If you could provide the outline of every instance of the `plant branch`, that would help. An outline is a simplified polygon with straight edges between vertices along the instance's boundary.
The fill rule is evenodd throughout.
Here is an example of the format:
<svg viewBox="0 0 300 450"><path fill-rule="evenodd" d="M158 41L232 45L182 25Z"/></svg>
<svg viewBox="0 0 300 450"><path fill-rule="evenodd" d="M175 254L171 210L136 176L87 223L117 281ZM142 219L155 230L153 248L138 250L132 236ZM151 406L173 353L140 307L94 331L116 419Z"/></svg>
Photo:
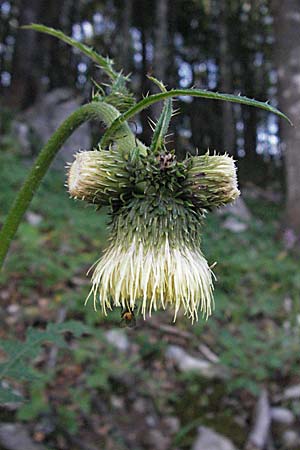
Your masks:
<svg viewBox="0 0 300 450"><path fill-rule="evenodd" d="M10 209L7 217L0 232L0 268L1 268L9 248L10 244L27 209L36 191L54 158L64 143L79 126L90 119L100 119L108 126L115 120L119 113L115 108L110 105L103 102L92 102L81 107L73 113L65 120L48 141L41 151ZM120 134L119 147L130 148L135 145L135 137L126 123Z"/></svg>

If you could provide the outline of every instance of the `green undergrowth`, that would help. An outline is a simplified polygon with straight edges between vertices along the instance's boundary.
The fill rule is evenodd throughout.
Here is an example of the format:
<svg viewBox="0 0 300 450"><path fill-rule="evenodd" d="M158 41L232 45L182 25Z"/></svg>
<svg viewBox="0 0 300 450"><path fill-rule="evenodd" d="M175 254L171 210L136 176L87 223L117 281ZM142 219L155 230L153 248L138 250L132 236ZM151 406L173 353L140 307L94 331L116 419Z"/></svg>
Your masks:
<svg viewBox="0 0 300 450"><path fill-rule="evenodd" d="M107 240L107 215L83 204L70 199L64 187L65 174L51 169L29 209L40 222L35 225L30 218L24 219L0 277L1 290L9 292L2 305L3 317L10 302L18 303L23 313L21 330L17 338L24 339L26 326L37 323L43 327L48 320L49 316L28 317L27 308L33 309L40 298L47 298L50 319L55 320L56 311L62 307L67 308L67 319L81 321L89 327L88 335L71 341L69 351L63 350L65 360L59 360L55 369L48 371L41 365L39 371L41 376L24 389L28 400L18 413L19 420L30 421L51 410L71 433L77 433L84 415L92 411L95 392L101 392L104 399L112 393L123 396L131 389L130 382L124 382L128 377L139 380L136 389L148 393L147 381L154 361L164 361L165 340L155 335L155 331L140 319L136 329L123 329L136 346L133 355L115 358L115 351L103 338L104 330L120 327L120 311L115 311L105 318L99 312L94 312L92 301L84 308L83 303L89 291L89 279L86 275L87 270L99 258ZM230 408L218 413L219 396L236 395L243 391L255 396L266 382L273 389L297 375L299 333L299 308L300 273L297 259L286 252L277 236L281 207L261 200L246 200L253 216L246 231L235 233L223 228L224 217L209 213L203 228L203 250L210 263L218 262L214 269L217 279L215 286L215 313L208 321L202 320L192 326L186 318L179 318L176 326L195 335L185 349L195 354L202 341L213 350L228 369L230 375L225 384L216 386L215 396L202 395L200 404L194 402L194 408L187 408L203 390L203 380L195 374L183 376L174 371L169 375L175 387L172 392L162 389L158 382L152 389L157 393L158 409L168 408L180 417L181 428L173 443L187 449L198 424L214 425L211 412L215 418L219 413L218 428L224 435L232 420ZM0 223L3 219L29 167L27 162L15 154L1 152L0 157ZM78 383L71 382L61 400L50 404L47 397L49 390L56 390L59 373L66 370L66 366L85 368ZM151 320L171 324L171 315L159 312ZM14 327L5 326L3 332L10 338L15 335ZM237 444L242 441L239 433Z"/></svg>

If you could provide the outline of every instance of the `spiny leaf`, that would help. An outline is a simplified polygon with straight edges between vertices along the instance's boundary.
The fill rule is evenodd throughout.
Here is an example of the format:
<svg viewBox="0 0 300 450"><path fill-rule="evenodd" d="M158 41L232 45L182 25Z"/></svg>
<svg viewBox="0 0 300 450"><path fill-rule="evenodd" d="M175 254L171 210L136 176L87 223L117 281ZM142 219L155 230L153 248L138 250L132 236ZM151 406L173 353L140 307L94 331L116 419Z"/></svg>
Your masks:
<svg viewBox="0 0 300 450"><path fill-rule="evenodd" d="M151 143L150 150L154 152L163 146L165 137L168 130L173 111L172 104L172 100L173 99L169 98L165 100L163 108L157 124L156 123ZM148 78L156 84L160 88L162 92L167 92L165 87L163 83L153 77L148 76Z"/></svg>
<svg viewBox="0 0 300 450"><path fill-rule="evenodd" d="M1 404L6 403L19 402L23 401L23 397L21 395L17 395L12 388L8 387L6 388L0 385L0 402Z"/></svg>
<svg viewBox="0 0 300 450"><path fill-rule="evenodd" d="M54 333L61 333L68 332L72 333L75 337L79 337L83 334L87 334L91 331L89 327L82 323L78 321L71 320L64 323L56 324L48 324L47 329L47 331Z"/></svg>
<svg viewBox="0 0 300 450"><path fill-rule="evenodd" d="M79 50L97 64L112 80L116 80L121 75L113 69L113 61L100 55L92 48L75 40L70 37L66 35L61 31L56 29L39 24L32 24L30 25L26 25L21 28L33 30L47 34L55 37L61 40L71 46ZM125 79L127 77L121 76Z"/></svg>
<svg viewBox="0 0 300 450"><path fill-rule="evenodd" d="M60 347L68 347L62 335L64 332L71 332L77 337L90 331L88 327L79 322L73 321L69 321L61 324L48 324L46 330L42 330L30 328L27 331L25 343L18 340L0 340L0 346L4 351L7 356L7 360L0 364L0 378L7 377L17 379L33 380L37 377L37 373L27 364L27 360L38 354L41 349L42 344L46 342L50 342ZM0 401L2 399L0 390Z"/></svg>
<svg viewBox="0 0 300 450"><path fill-rule="evenodd" d="M5 362L0 364L0 373L2 373L7 377L18 380L24 380L31 381L37 378L38 376L36 371L21 359L18 359L16 364L9 364L9 365Z"/></svg>
<svg viewBox="0 0 300 450"><path fill-rule="evenodd" d="M221 93L198 89L173 89L173 90L151 95L146 97L123 114L119 116L109 128L104 135L101 142L102 146L107 145L114 135L116 131L123 123L151 105L167 98L186 96L205 98L215 100L228 101L259 108L271 112L288 121L292 126L292 123L288 117L276 108L267 103L262 102L239 95L227 94Z"/></svg>

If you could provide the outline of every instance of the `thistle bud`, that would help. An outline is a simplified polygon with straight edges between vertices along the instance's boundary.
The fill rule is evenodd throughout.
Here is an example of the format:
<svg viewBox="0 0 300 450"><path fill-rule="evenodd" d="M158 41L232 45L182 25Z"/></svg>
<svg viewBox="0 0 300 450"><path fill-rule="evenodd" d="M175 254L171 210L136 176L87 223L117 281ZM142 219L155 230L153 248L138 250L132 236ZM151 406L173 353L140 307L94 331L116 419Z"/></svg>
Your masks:
<svg viewBox="0 0 300 450"><path fill-rule="evenodd" d="M235 200L240 194L237 183L236 167L233 158L227 155L209 155L208 153L202 156L196 156L189 158L190 166L187 172L184 184L187 194L198 208L211 209L222 206Z"/></svg>
<svg viewBox="0 0 300 450"><path fill-rule="evenodd" d="M99 205L107 205L120 200L120 196L125 193L129 185L129 175L126 169L126 162L120 154L120 153L112 149L108 150L78 152L75 156L75 160L70 166L68 173L67 186L71 197L77 198L92 203Z"/></svg>
<svg viewBox="0 0 300 450"><path fill-rule="evenodd" d="M136 308L141 312L144 318L154 310L170 308L174 313L174 322L180 309L193 321L198 319L198 309L207 317L211 314L213 305L213 293L212 272L200 249L200 227L203 215L182 202L170 197L149 196L142 199L134 199L122 207L113 219L110 239L111 243L96 266L92 278L92 287L89 297L93 296L95 310L98 299L104 313L115 306L132 311Z"/></svg>

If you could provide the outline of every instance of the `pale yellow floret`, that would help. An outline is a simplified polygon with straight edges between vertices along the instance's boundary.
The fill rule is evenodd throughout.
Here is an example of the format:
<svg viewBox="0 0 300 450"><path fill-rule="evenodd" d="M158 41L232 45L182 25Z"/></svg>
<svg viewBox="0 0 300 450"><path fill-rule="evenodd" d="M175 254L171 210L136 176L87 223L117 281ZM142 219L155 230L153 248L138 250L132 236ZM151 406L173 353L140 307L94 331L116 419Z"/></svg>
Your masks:
<svg viewBox="0 0 300 450"><path fill-rule="evenodd" d="M92 278L92 286L88 299L91 295L94 300L94 309L99 299L103 311L106 315L106 309L112 309L113 306L125 308L140 308L144 319L148 311L150 317L152 310L171 308L174 312L174 322L180 309L194 321L198 319L198 309L206 318L210 316L214 305L213 300L213 274L206 260L200 250L190 249L185 245L178 248L172 248L169 244L168 236L158 246L152 245L145 247L143 243L136 238L126 247L112 243L96 266Z"/></svg>

